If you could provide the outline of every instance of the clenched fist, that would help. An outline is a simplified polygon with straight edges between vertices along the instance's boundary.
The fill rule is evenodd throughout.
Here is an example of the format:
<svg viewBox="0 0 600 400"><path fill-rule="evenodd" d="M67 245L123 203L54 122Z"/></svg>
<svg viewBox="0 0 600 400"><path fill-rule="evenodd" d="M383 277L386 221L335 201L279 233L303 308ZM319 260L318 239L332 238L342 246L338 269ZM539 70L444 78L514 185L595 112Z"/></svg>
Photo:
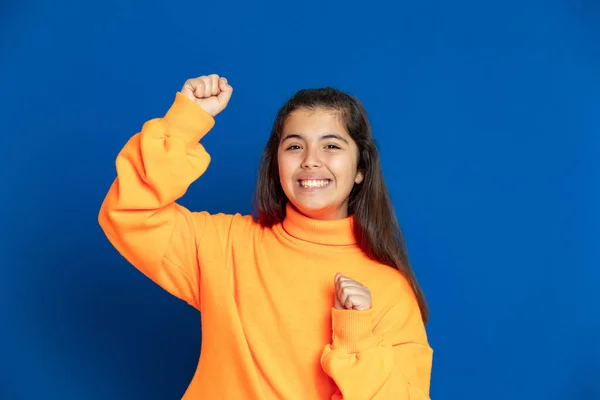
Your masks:
<svg viewBox="0 0 600 400"><path fill-rule="evenodd" d="M345 277L338 273L335 277L335 308L338 310L354 310L365 311L371 309L372 305L372 302L370 290L361 284L349 278Z"/></svg>
<svg viewBox="0 0 600 400"><path fill-rule="evenodd" d="M213 117L225 109L232 95L233 89L228 83L226 79L215 74L203 76L187 80L182 88L181 93L194 102Z"/></svg>

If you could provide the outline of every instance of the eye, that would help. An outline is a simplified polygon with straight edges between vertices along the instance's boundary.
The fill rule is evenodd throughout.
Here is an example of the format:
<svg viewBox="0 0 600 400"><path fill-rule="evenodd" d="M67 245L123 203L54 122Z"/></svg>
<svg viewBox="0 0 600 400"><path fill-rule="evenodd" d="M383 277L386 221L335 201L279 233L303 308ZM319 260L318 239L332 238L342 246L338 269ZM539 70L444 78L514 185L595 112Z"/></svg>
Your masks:
<svg viewBox="0 0 600 400"><path fill-rule="evenodd" d="M340 149L340 147L334 144L330 144L326 146L326 148L331 150L332 149Z"/></svg>
<svg viewBox="0 0 600 400"><path fill-rule="evenodd" d="M299 150L300 148L300 146L298 145L292 145L288 147L287 150Z"/></svg>

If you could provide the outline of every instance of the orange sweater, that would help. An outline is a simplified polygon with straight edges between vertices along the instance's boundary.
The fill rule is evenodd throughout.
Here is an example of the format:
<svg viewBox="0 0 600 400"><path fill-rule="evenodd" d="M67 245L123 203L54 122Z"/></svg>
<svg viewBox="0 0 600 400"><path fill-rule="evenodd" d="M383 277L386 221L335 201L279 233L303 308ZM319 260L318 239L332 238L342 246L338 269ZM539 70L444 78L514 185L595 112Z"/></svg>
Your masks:
<svg viewBox="0 0 600 400"><path fill-rule="evenodd" d="M211 159L199 141L214 125L214 119L178 92L174 102L164 117L146 121L141 131L130 139L116 158L117 177L103 203L99 216L99 223L112 244L130 263L165 290L201 311L202 319L202 348L197 370L183 399L372 399L419 400L428 399L432 354L416 301L408 284L398 271L368 259L356 245L352 232L353 217L332 221L311 220L288 207L285 221L271 228L263 228L249 216L192 212L176 203L191 184L204 173ZM338 271L371 289L373 308L368 311L341 311L334 308L334 277Z"/></svg>

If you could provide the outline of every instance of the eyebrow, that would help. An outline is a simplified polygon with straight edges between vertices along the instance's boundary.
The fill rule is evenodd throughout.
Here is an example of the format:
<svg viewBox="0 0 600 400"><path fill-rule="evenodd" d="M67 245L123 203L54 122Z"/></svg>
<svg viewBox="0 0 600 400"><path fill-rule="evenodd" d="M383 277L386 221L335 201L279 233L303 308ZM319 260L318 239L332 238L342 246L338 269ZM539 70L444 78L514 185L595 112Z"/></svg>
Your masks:
<svg viewBox="0 0 600 400"><path fill-rule="evenodd" d="M348 141L340 135L336 133L327 133L318 138L321 140L332 139L336 139L344 142L348 145ZM305 140L305 138L303 135L296 133L291 133L286 135L282 138L281 142L283 142L286 140L294 138L297 139Z"/></svg>

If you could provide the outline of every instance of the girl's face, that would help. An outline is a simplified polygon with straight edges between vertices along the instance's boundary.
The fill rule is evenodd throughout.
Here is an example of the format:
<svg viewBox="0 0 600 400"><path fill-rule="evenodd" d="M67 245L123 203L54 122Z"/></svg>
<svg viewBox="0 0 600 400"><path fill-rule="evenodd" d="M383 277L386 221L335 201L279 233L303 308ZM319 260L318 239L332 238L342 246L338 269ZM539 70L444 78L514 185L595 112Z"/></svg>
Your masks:
<svg viewBox="0 0 600 400"><path fill-rule="evenodd" d="M278 159L280 183L289 201L302 213L310 218L321 219L340 219L348 216L348 197L354 185L363 182L363 173L357 170L358 158L358 147L346 130L340 119L338 112L326 109L309 110L300 108L289 115L284 126L278 150Z"/></svg>

